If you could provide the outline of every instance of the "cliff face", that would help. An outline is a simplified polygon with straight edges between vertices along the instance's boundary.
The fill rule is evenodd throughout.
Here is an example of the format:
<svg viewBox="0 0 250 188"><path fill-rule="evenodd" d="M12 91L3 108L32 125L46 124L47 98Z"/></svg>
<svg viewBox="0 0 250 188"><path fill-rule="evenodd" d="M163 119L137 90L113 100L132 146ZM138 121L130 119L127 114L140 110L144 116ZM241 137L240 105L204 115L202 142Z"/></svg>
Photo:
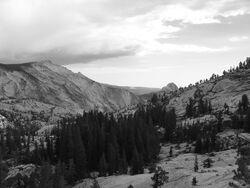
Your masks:
<svg viewBox="0 0 250 188"><path fill-rule="evenodd" d="M174 107L178 116L185 116L185 109L188 103L189 98L194 98L195 91L199 90L204 99L208 99L212 104L213 111L223 110L225 102L229 107L229 111L233 111L237 110L238 104L241 99L242 95L245 94L250 98L250 69L245 70L240 70L237 72L229 73L216 79L194 86L185 90L181 92L180 91L173 97L171 97L170 101L167 107L171 108Z"/></svg>
<svg viewBox="0 0 250 188"><path fill-rule="evenodd" d="M111 111L131 105L137 104L140 101L139 98L130 92L124 89L110 86L96 82L79 73L74 73L62 66L56 65L47 60L42 62L38 62L13 65L0 64L0 98L28 99L32 99L44 103L68 109L72 109L87 110L96 109L104 111Z"/></svg>

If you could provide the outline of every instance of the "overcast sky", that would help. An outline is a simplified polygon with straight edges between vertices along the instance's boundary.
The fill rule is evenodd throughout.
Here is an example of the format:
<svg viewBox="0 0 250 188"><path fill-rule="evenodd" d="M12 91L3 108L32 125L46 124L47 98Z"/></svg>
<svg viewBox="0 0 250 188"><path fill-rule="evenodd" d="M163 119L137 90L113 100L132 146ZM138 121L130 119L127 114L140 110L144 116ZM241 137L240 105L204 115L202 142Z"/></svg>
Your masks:
<svg viewBox="0 0 250 188"><path fill-rule="evenodd" d="M20 63L30 61L49 59L55 63L63 65L75 72L80 72L96 81L118 85L162 87L169 82L174 82L180 86L187 85L201 79L209 77L212 73L219 73L243 60L250 55L250 0L244 0L0 0L0 63Z"/></svg>

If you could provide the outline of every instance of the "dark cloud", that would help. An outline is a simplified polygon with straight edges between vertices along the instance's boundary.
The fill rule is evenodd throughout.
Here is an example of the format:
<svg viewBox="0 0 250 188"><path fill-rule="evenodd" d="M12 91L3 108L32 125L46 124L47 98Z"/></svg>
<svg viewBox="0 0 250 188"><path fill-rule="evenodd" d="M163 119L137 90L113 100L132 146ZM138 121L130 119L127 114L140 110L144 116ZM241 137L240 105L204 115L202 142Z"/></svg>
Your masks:
<svg viewBox="0 0 250 188"><path fill-rule="evenodd" d="M125 49L122 51L114 51L109 53L89 54L74 54L64 53L66 52L61 53L60 51L56 50L41 53L29 54L22 54L16 55L12 58L8 58L0 57L0 63L5 63L9 64L14 63L19 63L35 61L47 60L51 60L53 62L57 64L64 65L68 64L81 63L88 63L95 60L112 58L117 57L127 56L134 55L136 50L136 48L127 48L129 49Z"/></svg>
<svg viewBox="0 0 250 188"><path fill-rule="evenodd" d="M247 13L250 4L250 0L210 0L206 1L200 0L136 0L107 0L103 1L97 0L63 0L59 1L53 0L28 0L21 2L18 0L4 0L0 2L0 34L0 62L12 63L49 59L59 64L68 64L81 62L86 63L96 60L123 56L140 55L155 53L166 53L169 51L191 51L196 52L217 51L211 48L221 48L230 44L227 38L234 37L249 36L246 32L250 30L249 21L250 17ZM186 49L189 45L193 49ZM199 46L203 49L199 50Z"/></svg>

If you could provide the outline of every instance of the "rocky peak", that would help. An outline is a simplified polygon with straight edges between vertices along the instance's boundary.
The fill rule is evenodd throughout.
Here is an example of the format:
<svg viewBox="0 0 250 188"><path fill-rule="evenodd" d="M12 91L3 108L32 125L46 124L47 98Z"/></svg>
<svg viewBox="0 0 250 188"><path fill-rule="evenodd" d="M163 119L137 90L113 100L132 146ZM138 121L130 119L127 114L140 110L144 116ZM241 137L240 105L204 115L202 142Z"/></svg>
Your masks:
<svg viewBox="0 0 250 188"><path fill-rule="evenodd" d="M168 93L173 92L178 90L178 88L176 84L172 82L168 84L166 84L168 85L164 87L163 86L162 91L164 91Z"/></svg>

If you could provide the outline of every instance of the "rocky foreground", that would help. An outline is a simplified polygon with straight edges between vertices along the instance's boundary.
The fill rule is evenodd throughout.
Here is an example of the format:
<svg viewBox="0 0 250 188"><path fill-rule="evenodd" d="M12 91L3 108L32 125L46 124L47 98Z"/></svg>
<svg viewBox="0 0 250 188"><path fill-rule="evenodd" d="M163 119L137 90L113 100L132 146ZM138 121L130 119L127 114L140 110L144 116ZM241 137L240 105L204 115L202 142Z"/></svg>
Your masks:
<svg viewBox="0 0 250 188"><path fill-rule="evenodd" d="M161 152L159 156L160 162L156 164L164 168L169 174L169 181L161 188L187 188L192 187L215 188L225 188L229 187L229 183L233 181L236 185L238 183L233 180L234 173L232 171L237 169L237 165L235 164L237 157L237 153L235 149L228 150L219 152L215 152L211 155L212 154L197 155L199 168L198 172L194 172L194 168L195 156L197 154L191 153L185 153L186 144L181 144L179 149L176 145L168 145L162 146ZM99 184L101 188L126 188L130 185L132 185L136 188L152 188L152 182L151 178L153 174L149 173L144 173L146 174L141 174L132 176L128 175L124 175L104 177L97 178ZM86 188L92 186L91 180L86 180L83 182L78 184L73 188ZM203 161L209 157L213 162L211 168L203 168ZM169 157L169 152L170 146L174 146L173 157ZM192 180L195 176L198 182L196 186L192 186Z"/></svg>

